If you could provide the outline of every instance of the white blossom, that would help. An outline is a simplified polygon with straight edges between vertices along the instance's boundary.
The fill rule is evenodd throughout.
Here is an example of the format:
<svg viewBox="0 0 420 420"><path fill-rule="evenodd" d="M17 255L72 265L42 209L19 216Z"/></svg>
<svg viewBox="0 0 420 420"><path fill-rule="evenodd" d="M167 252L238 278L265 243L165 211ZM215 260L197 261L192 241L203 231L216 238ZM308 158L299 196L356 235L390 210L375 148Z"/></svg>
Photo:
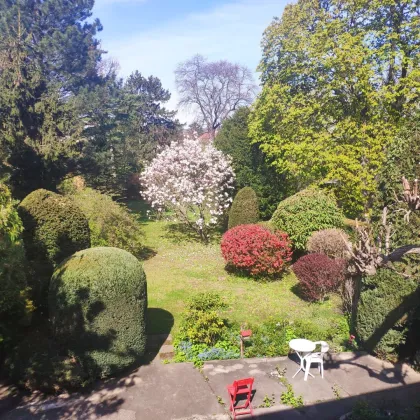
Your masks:
<svg viewBox="0 0 420 420"><path fill-rule="evenodd" d="M187 223L189 227L195 228L203 239L207 241L208 235L207 228L217 223L219 218L230 205L232 201L232 194L234 187L234 175L229 158L211 144L203 144L196 140L185 138L182 143L174 142L160 153L141 174L140 180L144 188L143 195L150 203L152 207L164 208L173 210L180 221Z"/></svg>

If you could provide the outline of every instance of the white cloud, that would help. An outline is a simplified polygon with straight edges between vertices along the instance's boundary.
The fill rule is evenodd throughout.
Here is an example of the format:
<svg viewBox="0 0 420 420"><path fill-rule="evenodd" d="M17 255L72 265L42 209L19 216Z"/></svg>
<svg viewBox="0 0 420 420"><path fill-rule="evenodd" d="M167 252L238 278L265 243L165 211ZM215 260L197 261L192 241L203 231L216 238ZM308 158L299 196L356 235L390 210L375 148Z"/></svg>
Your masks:
<svg viewBox="0 0 420 420"><path fill-rule="evenodd" d="M280 16L287 1L283 0L241 0L221 6L202 14L192 14L146 31L136 33L121 39L103 39L103 48L108 51L110 56L118 60L121 67L121 75L126 76L137 69L145 75L152 74L162 80L163 86L171 91L172 95L169 107L175 110L177 103L177 98L174 77L174 71L178 63L186 60L195 54L199 53L212 60L224 59L246 65L255 71L261 56L260 45L263 31L269 24L274 16ZM192 117L183 112L178 115L182 121L190 121Z"/></svg>

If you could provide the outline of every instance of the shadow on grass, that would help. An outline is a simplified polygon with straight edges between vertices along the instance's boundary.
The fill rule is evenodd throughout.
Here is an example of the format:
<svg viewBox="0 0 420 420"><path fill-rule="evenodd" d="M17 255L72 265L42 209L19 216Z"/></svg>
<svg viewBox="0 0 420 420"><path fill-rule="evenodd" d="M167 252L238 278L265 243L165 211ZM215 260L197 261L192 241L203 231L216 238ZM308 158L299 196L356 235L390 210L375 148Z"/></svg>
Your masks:
<svg viewBox="0 0 420 420"><path fill-rule="evenodd" d="M221 236L221 231L215 229L211 231L208 243L202 241L198 233L194 231L185 224L183 223L175 223L177 222L168 224L164 229L165 231L165 237L169 239L172 243L176 244L193 243L200 243L204 245L216 244L220 242Z"/></svg>
<svg viewBox="0 0 420 420"><path fill-rule="evenodd" d="M268 276L268 275L253 276L248 272L244 270L241 270L231 265L227 264L225 266L225 271L229 274L233 275L236 277L245 279L259 283L263 284L277 282L282 280L289 272L287 269L280 273L273 275Z"/></svg>
<svg viewBox="0 0 420 420"><path fill-rule="evenodd" d="M173 327L174 323L174 318L172 314L168 311L161 308L148 308L146 316L147 318L147 335L154 334L165 334L169 335Z"/></svg>
<svg viewBox="0 0 420 420"><path fill-rule="evenodd" d="M141 261L145 261L150 259L157 255L157 253L153 248L145 246L145 247L142 248L141 252L137 255L135 256Z"/></svg>

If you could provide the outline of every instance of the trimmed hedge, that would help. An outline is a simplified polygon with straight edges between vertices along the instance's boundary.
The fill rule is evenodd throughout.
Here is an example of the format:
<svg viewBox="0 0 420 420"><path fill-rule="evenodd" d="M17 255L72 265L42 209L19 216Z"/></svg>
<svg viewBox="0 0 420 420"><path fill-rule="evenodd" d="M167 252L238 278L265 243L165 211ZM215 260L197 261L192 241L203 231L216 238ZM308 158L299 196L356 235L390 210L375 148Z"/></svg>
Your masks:
<svg viewBox="0 0 420 420"><path fill-rule="evenodd" d="M418 303L419 293L413 295L413 292L419 287L416 281L408 279L393 271L386 269L382 269L374 276L364 278L362 284L362 290L358 306L357 317L356 330L358 337L367 350L371 351L384 358L394 359L398 346L405 342L405 337L407 322L410 317L405 317L407 310L410 306L407 301L407 297L411 295L408 299ZM388 324L380 336L381 337L379 341L370 342L369 340L375 332L382 332L378 329L384 324Z"/></svg>
<svg viewBox="0 0 420 420"><path fill-rule="evenodd" d="M343 212L337 206L335 199L320 190L312 189L306 189L280 202L277 209L273 215L271 221L278 229L287 232L296 250L305 250L307 242L312 233L324 229L342 227L344 222Z"/></svg>
<svg viewBox="0 0 420 420"><path fill-rule="evenodd" d="M81 210L68 198L47 190L39 189L28 195L20 204L18 210L24 226L23 240L27 258L33 271L31 286L35 303L42 306L46 304L49 280L55 267L62 261L77 251L90 247L90 236L88 222Z"/></svg>
<svg viewBox="0 0 420 420"><path fill-rule="evenodd" d="M229 215L228 229L231 229L236 226L246 224L253 224L259 222L259 209L258 198L254 190L250 187L244 187L238 191L235 197L230 210Z"/></svg>
<svg viewBox="0 0 420 420"><path fill-rule="evenodd" d="M146 278L141 264L132 254L117 248L98 247L77 252L58 266L51 280L49 298L49 308L53 334L57 341L74 354L90 377L105 377L118 372L134 363L144 354L146 343L146 327L145 318L147 306L147 291Z"/></svg>

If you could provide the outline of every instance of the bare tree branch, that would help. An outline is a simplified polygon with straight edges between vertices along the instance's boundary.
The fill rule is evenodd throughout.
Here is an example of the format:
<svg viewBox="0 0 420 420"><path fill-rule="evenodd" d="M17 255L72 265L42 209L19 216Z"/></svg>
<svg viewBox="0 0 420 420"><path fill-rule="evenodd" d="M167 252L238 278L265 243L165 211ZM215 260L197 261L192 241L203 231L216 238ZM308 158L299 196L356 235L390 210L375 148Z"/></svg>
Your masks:
<svg viewBox="0 0 420 420"><path fill-rule="evenodd" d="M257 88L253 80L252 74L247 67L225 61L209 62L202 56L198 55L180 64L175 72L177 89L180 96L179 106L191 109L203 122L213 139L216 131L227 117L239 107L251 104L255 96Z"/></svg>

